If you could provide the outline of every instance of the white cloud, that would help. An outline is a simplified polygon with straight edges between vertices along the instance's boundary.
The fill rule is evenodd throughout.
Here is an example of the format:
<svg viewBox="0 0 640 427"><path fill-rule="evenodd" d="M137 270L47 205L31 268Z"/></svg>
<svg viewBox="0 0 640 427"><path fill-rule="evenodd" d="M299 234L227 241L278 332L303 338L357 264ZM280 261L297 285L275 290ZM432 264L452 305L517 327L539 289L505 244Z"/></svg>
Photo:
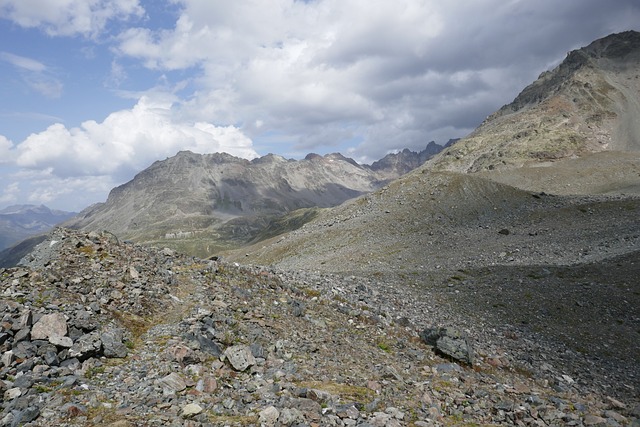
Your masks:
<svg viewBox="0 0 640 427"><path fill-rule="evenodd" d="M202 153L224 151L240 157L253 158L258 154L252 149L252 141L234 126L218 127L208 123L182 123L174 121L171 101L153 100L143 96L131 110L123 110L110 114L102 123L87 121L74 128L67 128L61 124L52 125L44 131L30 136L16 147L16 162L19 167L31 169L50 169L53 176L64 178L87 176L114 175L116 181L129 179L137 172L158 159L173 155L179 150L190 150Z"/></svg>
<svg viewBox="0 0 640 427"><path fill-rule="evenodd" d="M13 145L12 141L11 141L4 136L0 134L0 164L13 162L13 150L12 152Z"/></svg>
<svg viewBox="0 0 640 427"><path fill-rule="evenodd" d="M145 13L138 0L49 0L45 1L37 0L0 0L0 17L6 18L25 28L38 28L52 36L71 36L75 35L94 36L102 32L110 20L119 19L127 19L131 17L140 17Z"/></svg>
<svg viewBox="0 0 640 427"><path fill-rule="evenodd" d="M12 182L10 183L6 184L2 190L2 194L0 194L0 204L5 205L16 203L19 198L20 192L19 182Z"/></svg>
<svg viewBox="0 0 640 427"><path fill-rule="evenodd" d="M441 143L469 132L489 114L511 99L543 70L558 63L568 51L607 34L637 27L640 11L637 0L618 0L614 3L597 0L566 1L544 0L533 2L493 0L448 2L433 0L322 0L318 1L260 0L0 0L0 17L26 28L35 28L52 36L84 37L79 54L96 66L100 63L112 65L94 75L116 94L137 104L129 110L115 111L100 122L89 120L73 128L57 123L17 144L0 137L0 164L25 168L19 190L42 202L81 196L87 203L102 198L108 189L127 180L154 161L187 149L198 152L226 151L247 158L257 156L256 150L298 156L310 151L343 151L367 163L401 148L422 149L431 139ZM13 65L26 86L50 98L67 95L58 75L73 76L74 59L60 69L16 53L0 52L0 60ZM103 51L113 52L115 56L101 62ZM68 122L79 123L56 108ZM87 117L91 117L91 102L87 102Z"/></svg>
<svg viewBox="0 0 640 427"><path fill-rule="evenodd" d="M63 84L46 65L34 59L6 52L0 52L0 59L9 63L18 69L20 75L23 82L32 89L41 94L49 98L58 98L62 95L63 89Z"/></svg>
<svg viewBox="0 0 640 427"><path fill-rule="evenodd" d="M119 184L109 176L72 177L62 178L54 175L50 169L46 169L30 180L27 202L31 204L50 204L57 201L57 208L69 211L78 211L83 209L96 201L97 195L103 195Z"/></svg>
<svg viewBox="0 0 640 427"><path fill-rule="evenodd" d="M7 52L0 52L0 59L10 63L16 67L26 70L34 72L42 72L46 70L46 66L40 62L36 60L22 56L17 55Z"/></svg>
<svg viewBox="0 0 640 427"><path fill-rule="evenodd" d="M44 74L36 73L24 76L24 82L35 91L48 98L58 98L62 95L64 87L63 83L55 77Z"/></svg>
<svg viewBox="0 0 640 427"><path fill-rule="evenodd" d="M110 176L104 175L62 178L54 174L52 168L47 168L40 170L32 170L22 169L6 175L2 177L4 181L10 182L4 187L0 196L0 203L5 205L18 203L45 204L51 207L68 211L79 211L99 200L103 200L108 192L115 186L120 184Z"/></svg>

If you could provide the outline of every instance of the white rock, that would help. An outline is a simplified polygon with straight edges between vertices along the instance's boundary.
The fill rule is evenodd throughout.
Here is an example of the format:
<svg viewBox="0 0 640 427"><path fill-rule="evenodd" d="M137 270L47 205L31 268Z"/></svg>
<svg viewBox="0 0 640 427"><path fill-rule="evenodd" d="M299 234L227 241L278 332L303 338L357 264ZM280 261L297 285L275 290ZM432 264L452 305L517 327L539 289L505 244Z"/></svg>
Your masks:
<svg viewBox="0 0 640 427"><path fill-rule="evenodd" d="M190 403L192 404L188 404L183 408L182 413L182 417L185 418L191 417L200 414L203 410L203 408L199 405L195 403Z"/></svg>
<svg viewBox="0 0 640 427"><path fill-rule="evenodd" d="M238 371L243 371L249 367L255 365L256 361L249 347L245 345L238 345L229 347L225 350L224 355L229 361L233 368Z"/></svg>
<svg viewBox="0 0 640 427"><path fill-rule="evenodd" d="M259 421L260 425L265 426L275 426L277 422L278 418L280 414L277 408L270 406L259 412Z"/></svg>
<svg viewBox="0 0 640 427"><path fill-rule="evenodd" d="M16 387L17 388L12 388L5 391L4 395L4 399L5 401L12 400L21 396L22 392L21 392L20 388Z"/></svg>
<svg viewBox="0 0 640 427"><path fill-rule="evenodd" d="M66 335L68 330L65 316L61 313L44 314L33 326L31 333L31 340L44 340L55 335L62 337Z"/></svg>

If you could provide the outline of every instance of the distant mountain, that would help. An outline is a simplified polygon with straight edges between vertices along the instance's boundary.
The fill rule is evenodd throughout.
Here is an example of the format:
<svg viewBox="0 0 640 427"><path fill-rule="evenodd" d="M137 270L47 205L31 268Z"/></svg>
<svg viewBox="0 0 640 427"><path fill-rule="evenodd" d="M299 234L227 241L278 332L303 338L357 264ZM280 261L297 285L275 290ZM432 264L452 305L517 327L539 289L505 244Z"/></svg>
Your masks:
<svg viewBox="0 0 640 427"><path fill-rule="evenodd" d="M389 173L399 176L407 173L423 164L427 160L431 158L442 150L443 146L439 145L432 141L420 152L415 152L408 149L405 149L397 153L390 153L380 160L372 163L370 167L375 171L386 171Z"/></svg>
<svg viewBox="0 0 640 427"><path fill-rule="evenodd" d="M272 154L250 161L222 153L201 155L185 151L163 161L158 161L140 173L131 181L112 190L106 202L88 208L66 225L86 230L108 230L124 238L142 242L166 245L203 256L215 253L218 249L244 244L254 238L271 225L272 221L278 220L277 229L301 226L300 218L307 221L315 215L315 209L335 206L347 200L381 187L393 179L418 166L443 147L431 142L423 152L417 153L405 150L397 154L390 154L372 166L362 165L338 153L325 155L309 154L302 160L291 160ZM303 215L296 214L294 220L281 219L285 215L302 208L312 209Z"/></svg>
<svg viewBox="0 0 640 427"><path fill-rule="evenodd" d="M601 152L639 152L640 145L640 32L628 31L602 38L583 48L570 52L561 64L552 70L542 73L538 79L523 90L513 101L490 116L470 135L444 150L430 162L432 169L465 172L512 169L524 166L546 165L565 159L574 159Z"/></svg>
<svg viewBox="0 0 640 427"><path fill-rule="evenodd" d="M14 205L0 210L0 250L5 249L31 236L38 234L47 232L57 224L67 220L77 213L57 210L52 210L43 205L38 206L34 205Z"/></svg>

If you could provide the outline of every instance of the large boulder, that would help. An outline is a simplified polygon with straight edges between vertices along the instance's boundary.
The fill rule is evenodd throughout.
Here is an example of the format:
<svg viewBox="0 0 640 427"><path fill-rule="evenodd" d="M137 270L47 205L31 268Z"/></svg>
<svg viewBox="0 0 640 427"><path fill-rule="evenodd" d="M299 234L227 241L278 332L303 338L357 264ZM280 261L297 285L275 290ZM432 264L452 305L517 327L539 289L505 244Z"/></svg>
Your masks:
<svg viewBox="0 0 640 427"><path fill-rule="evenodd" d="M430 327L423 330L420 334L421 338L429 345L433 346L436 351L468 365L472 365L474 360L474 352L467 335L463 332L453 327Z"/></svg>

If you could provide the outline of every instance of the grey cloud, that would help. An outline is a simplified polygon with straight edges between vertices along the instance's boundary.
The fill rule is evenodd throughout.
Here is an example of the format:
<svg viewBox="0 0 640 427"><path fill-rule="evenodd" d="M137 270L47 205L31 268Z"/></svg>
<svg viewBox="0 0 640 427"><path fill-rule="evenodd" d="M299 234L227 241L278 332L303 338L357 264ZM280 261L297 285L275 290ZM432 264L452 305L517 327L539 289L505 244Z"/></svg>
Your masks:
<svg viewBox="0 0 640 427"><path fill-rule="evenodd" d="M640 6L632 0L621 0L615 3L599 0L482 1L446 2L405 0L396 2L336 1L279 3L272 8L215 2L208 3L187 0L175 32L148 33L148 38L132 38L141 60L171 68L178 65L193 66L192 58L198 58L203 75L201 81L203 87L185 105L184 113L191 111L200 119L220 123L245 123L244 129L254 140L259 151L262 138L272 148L275 135L282 135L283 147L296 140L295 149L321 150L326 147L350 145L354 154L361 157L401 146L416 148L433 139L439 142L468 133L489 114L510 101L541 72L560 61L567 52L611 32L628 29L632 22L640 22ZM174 49L185 42L192 48L187 54ZM183 23L194 22L191 34ZM259 24L268 18L269 25Z"/></svg>

